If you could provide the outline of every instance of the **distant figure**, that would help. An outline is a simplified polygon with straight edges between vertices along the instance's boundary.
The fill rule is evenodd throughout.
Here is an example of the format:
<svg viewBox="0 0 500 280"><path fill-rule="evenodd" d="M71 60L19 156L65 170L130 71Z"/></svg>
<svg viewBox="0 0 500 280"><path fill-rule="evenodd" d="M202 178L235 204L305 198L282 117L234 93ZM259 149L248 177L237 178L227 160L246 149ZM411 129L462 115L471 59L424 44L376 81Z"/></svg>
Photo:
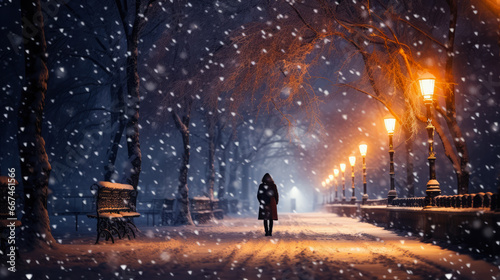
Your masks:
<svg viewBox="0 0 500 280"><path fill-rule="evenodd" d="M278 220L277 206L279 199L278 191L276 186L272 178L269 173L266 173L262 179L262 183L260 184L258 189L257 198L260 204L259 207L259 212L258 219L264 221L265 236L272 236L273 220Z"/></svg>

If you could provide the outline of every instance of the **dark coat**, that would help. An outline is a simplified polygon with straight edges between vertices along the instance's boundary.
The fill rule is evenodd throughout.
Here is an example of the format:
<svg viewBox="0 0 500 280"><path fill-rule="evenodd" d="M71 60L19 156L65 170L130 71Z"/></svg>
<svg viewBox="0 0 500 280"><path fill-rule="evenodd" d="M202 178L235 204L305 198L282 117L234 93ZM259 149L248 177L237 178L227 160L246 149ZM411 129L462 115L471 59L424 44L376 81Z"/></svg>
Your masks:
<svg viewBox="0 0 500 280"><path fill-rule="evenodd" d="M257 198L259 202L259 211L258 220L278 220L277 205L279 201L279 197L277 187L271 177L267 172L258 188Z"/></svg>

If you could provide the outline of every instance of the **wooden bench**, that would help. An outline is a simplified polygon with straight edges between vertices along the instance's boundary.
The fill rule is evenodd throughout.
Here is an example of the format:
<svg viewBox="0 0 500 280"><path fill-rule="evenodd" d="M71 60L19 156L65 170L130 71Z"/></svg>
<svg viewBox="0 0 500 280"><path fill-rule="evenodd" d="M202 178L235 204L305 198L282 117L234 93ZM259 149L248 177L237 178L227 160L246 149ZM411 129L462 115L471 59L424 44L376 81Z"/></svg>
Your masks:
<svg viewBox="0 0 500 280"><path fill-rule="evenodd" d="M212 210L216 219L223 219L224 214L224 210L222 208L218 199L212 201L213 205L212 206Z"/></svg>
<svg viewBox="0 0 500 280"><path fill-rule="evenodd" d="M205 223L210 220L211 214L212 216L212 211L209 198L205 197L195 197L190 200L190 208L191 216L193 220L196 224L201 223Z"/></svg>
<svg viewBox="0 0 500 280"><path fill-rule="evenodd" d="M190 209L192 218L195 223L205 223L211 219L212 215L217 219L222 219L224 211L219 208L219 201L216 199L212 201L207 197L195 197L190 200L190 204L191 208Z"/></svg>
<svg viewBox="0 0 500 280"><path fill-rule="evenodd" d="M210 220L212 212L216 219L222 219L225 211L221 208L219 204L219 200L213 200L211 204L209 199L205 197L196 197L191 199L190 200L190 206L191 216L193 220L197 223L205 223ZM153 215L153 225L155 225L154 215L159 214L161 215L161 225L172 225L174 222L174 205L175 199L155 199L147 204L150 209L142 210L141 211L142 214ZM149 224L149 221L146 222Z"/></svg>
<svg viewBox="0 0 500 280"><path fill-rule="evenodd" d="M21 226L21 221L17 220L16 209L18 208L16 204L16 198L18 197L16 193L16 187L18 183L16 179L6 176L0 176L0 249L2 252L1 256L6 256L9 246L8 240L12 226L17 227ZM18 256L17 245L15 250L16 256Z"/></svg>
<svg viewBox="0 0 500 280"><path fill-rule="evenodd" d="M106 241L110 239L114 244L114 235L121 239L126 236L130 239L135 236L135 232L137 228L133 222L133 218L140 217L140 213L136 212L135 203L137 195L137 191L130 185L115 183L101 181L91 186L91 191L94 196L95 213L88 214L87 217L97 219L97 232L96 245L99 241L100 237L104 237Z"/></svg>

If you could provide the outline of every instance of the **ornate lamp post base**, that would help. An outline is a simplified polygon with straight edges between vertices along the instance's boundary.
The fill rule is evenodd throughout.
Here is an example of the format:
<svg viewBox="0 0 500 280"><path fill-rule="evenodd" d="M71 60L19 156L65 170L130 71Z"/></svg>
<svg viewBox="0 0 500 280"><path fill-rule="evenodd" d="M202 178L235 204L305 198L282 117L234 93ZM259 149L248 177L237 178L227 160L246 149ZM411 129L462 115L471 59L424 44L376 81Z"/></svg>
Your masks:
<svg viewBox="0 0 500 280"><path fill-rule="evenodd" d="M438 181L435 179L430 179L427 184L426 192L425 205L427 207L434 207L435 205L435 197L441 194L440 186Z"/></svg>
<svg viewBox="0 0 500 280"><path fill-rule="evenodd" d="M368 198L368 194L364 193L366 194L363 194L362 199L362 203L363 205L367 203Z"/></svg>
<svg viewBox="0 0 500 280"><path fill-rule="evenodd" d="M388 205L392 205L392 201L397 197L397 193L395 189L391 190L388 193Z"/></svg>
<svg viewBox="0 0 500 280"><path fill-rule="evenodd" d="M356 198L357 197L353 196L351 198L351 203L354 204L356 203Z"/></svg>

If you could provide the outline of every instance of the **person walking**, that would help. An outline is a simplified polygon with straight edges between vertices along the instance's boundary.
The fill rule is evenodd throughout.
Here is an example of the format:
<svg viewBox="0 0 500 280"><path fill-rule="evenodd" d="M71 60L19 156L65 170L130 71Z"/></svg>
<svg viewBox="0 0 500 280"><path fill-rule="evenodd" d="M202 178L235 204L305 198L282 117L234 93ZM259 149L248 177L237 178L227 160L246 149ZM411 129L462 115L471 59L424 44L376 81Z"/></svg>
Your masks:
<svg viewBox="0 0 500 280"><path fill-rule="evenodd" d="M258 219L264 221L265 236L272 236L273 225L273 221L278 219L277 207L279 198L277 187L269 173L266 173L262 179L262 182L259 186L257 194L257 198L259 202L259 210Z"/></svg>

